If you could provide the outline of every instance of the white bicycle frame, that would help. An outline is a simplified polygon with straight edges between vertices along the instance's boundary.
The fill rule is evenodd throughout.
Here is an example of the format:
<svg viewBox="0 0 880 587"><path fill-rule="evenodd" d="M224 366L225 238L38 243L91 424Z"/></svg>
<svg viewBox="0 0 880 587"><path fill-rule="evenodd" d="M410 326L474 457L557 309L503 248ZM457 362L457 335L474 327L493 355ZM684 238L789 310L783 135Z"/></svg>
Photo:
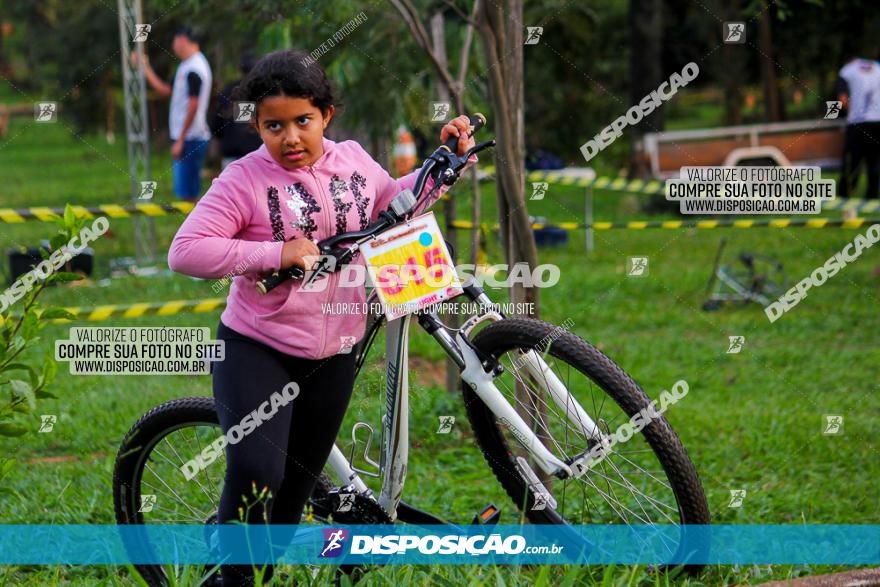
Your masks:
<svg viewBox="0 0 880 587"><path fill-rule="evenodd" d="M382 453L378 474L356 469L337 446L333 446L328 462L343 486L350 486L357 493L373 498L373 493L360 477L359 472L382 477L382 488L377 501L392 520L396 520L407 471L409 416L408 391L408 334L412 314L388 322L386 337L387 374L386 389L386 408L382 418ZM461 377L509 430L545 474L580 477L589 469L584 466L589 457L586 450L568 465L549 451L493 382L495 375L487 373L467 338L472 329L480 322L504 320L504 316L490 309L470 318L457 332L454 338L433 313L425 312L418 322L435 338L461 370ZM566 413L574 428L588 438L604 443L606 439L593 420L568 391L537 351L530 350L521 354L519 361L534 381L544 381L547 395ZM535 490L544 494L555 508L555 504L525 458L519 457L517 463L520 473ZM482 308L491 308L493 304L482 289L473 285L467 285L464 293ZM360 421L352 430L353 443L359 427L371 428ZM364 455L368 463L378 465L368 458L370 443L368 439Z"/></svg>

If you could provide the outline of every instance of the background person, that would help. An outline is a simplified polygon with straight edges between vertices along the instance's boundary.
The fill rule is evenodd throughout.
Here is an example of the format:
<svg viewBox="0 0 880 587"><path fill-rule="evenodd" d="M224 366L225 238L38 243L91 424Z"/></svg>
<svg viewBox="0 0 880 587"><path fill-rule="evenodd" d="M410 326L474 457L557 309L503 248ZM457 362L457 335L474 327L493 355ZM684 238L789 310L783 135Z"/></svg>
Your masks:
<svg viewBox="0 0 880 587"><path fill-rule="evenodd" d="M837 85L838 98L847 110L847 121L843 156L839 197L848 198L858 182L860 164L864 162L867 170L868 182L865 198L878 198L880 194L880 66L878 62L862 58L854 58L840 69Z"/></svg>
<svg viewBox="0 0 880 587"><path fill-rule="evenodd" d="M202 53L197 39L190 27L181 27L175 30L172 46L175 55L182 60L177 69L171 86L156 75L145 55L144 70L147 81L154 90L163 97L170 97L169 120L169 133L173 144L171 149L174 189L178 198L186 200L196 200L201 193L200 176L211 134L206 118L212 85L212 71L206 58Z"/></svg>
<svg viewBox="0 0 880 587"><path fill-rule="evenodd" d="M237 122L233 120L234 112L232 96L232 92L242 80L238 79L226 85L218 94L214 114L211 118L210 122L213 135L219 139L222 159L220 166L224 169L233 161L238 159L260 147L262 143L259 135L250 123ZM242 56L240 62L240 71L243 78L250 72L256 62L256 58L252 52L245 52Z"/></svg>

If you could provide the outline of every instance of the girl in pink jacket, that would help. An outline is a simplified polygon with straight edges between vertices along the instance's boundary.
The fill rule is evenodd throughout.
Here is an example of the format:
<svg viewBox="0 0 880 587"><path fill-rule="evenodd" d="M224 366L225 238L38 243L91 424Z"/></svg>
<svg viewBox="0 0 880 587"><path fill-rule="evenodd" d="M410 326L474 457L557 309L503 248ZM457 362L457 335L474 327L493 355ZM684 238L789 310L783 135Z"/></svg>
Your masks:
<svg viewBox="0 0 880 587"><path fill-rule="evenodd" d="M272 53L261 59L238 87L236 101L256 103L256 113L251 121L263 140L262 147L228 166L211 186L177 232L169 251L168 264L173 271L210 280L233 276L226 307L219 322L217 338L225 341L225 360L213 364L213 391L219 419L224 434L292 381L300 388L297 397L245 437L226 446L227 467L218 516L218 523L297 524L332 448L352 392L356 362L350 346L365 335L365 314L340 315L322 312L331 304L365 302L364 288L336 287L340 273L329 274L327 286L317 291L299 290L299 283L288 281L262 296L254 284L269 273L294 266L305 268L304 256L319 256L316 242L343 232L362 229L372 222L399 192L414 185L417 171L396 181L355 141L334 142L322 136L335 112L333 93L323 70L303 53L291 50ZM452 136L460 137L457 150L461 155L474 144L467 134L469 120L463 115L441 128L440 143ZM221 570L224 585L253 584L252 568L226 565ZM271 498L257 501L252 494L252 484L271 491ZM447 189L446 185L435 193L434 201Z"/></svg>

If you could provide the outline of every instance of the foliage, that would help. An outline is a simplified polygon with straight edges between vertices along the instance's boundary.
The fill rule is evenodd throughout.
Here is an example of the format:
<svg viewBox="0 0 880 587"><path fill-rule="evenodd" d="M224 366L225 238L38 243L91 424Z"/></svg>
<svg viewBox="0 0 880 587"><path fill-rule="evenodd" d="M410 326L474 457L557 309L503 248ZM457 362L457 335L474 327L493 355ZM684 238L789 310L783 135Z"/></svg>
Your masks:
<svg viewBox="0 0 880 587"><path fill-rule="evenodd" d="M31 90L41 99L60 102L63 120L69 120L78 131L102 127L107 121L107 101L111 100L121 86L118 28L116 13L100 2L65 2L58 0L36 0L25 3L11 3L10 13L20 31L16 38L19 42L9 49L24 53L28 71L22 72L20 85ZM34 42L35 39L48 39L50 42ZM23 100L24 96L16 96L16 100Z"/></svg>
<svg viewBox="0 0 880 587"><path fill-rule="evenodd" d="M419 135L433 137L436 129L426 120L427 104L435 94L430 63L416 47L404 22L388 3L304 0L293 5L277 0L153 0L144 4L145 20L154 24L147 48L156 71L168 80L177 62L170 50L170 31L182 24L192 25L203 37L202 47L214 68L217 88L237 76L238 56L248 48L262 53L291 46L311 53L362 10L369 18L319 60L337 86L347 108L336 122L349 134L375 142L388 139L401 121L413 126ZM582 163L579 146L629 107L629 59L632 52L627 25L628 0L591 0L573 3L539 0L525 4L523 25L545 27L541 42L525 47L525 68L527 148L554 151L570 163ZM118 23L110 2L95 0L71 3L58 0L37 0L13 5L7 12L19 31L4 48L17 63L24 54L29 70L17 73L16 85L35 90L46 99L59 98L66 115L79 128L96 128L105 124L110 95L120 96ZM771 3L775 63L789 101L797 88L806 102L802 112L818 111L831 91L838 68L853 54L877 58L874 36L880 17L870 0L794 1ZM756 35L755 16L765 11L765 0L740 0L738 6L717 0L696 3L685 0L663 2L663 71L679 71L684 63L697 60L703 70L694 87L718 85L724 78L724 60L717 59L720 29L718 14L726 18L738 13ZM467 104L486 112L485 74L489 70L476 38L467 85ZM450 57L457 55L471 1L460 0L446 4L446 41ZM745 86L760 82L760 57L751 38L741 84ZM606 153L602 160L619 167L629 150L622 146L619 154ZM425 18L442 4L427 1L415 3ZM52 39L46 43L31 43L33 38Z"/></svg>
<svg viewBox="0 0 880 587"><path fill-rule="evenodd" d="M51 354L46 355L41 364L34 358L28 358L26 351L38 345L41 339L40 334L48 322L55 319L70 319L74 316L61 307L41 308L37 300L41 292L50 284L82 279L80 275L63 271L52 273L49 278L40 282L22 297L22 314L10 315L11 305L0 312L0 436L11 437L21 437L34 429L34 416L39 400L49 398L58 398L48 388L55 376L57 365ZM61 248L79 233L85 220L76 217L69 204L65 209L64 216L55 219L59 231L50 241L52 251ZM16 462L11 455L0 454L0 484ZM50 253L41 249L42 258L48 259Z"/></svg>

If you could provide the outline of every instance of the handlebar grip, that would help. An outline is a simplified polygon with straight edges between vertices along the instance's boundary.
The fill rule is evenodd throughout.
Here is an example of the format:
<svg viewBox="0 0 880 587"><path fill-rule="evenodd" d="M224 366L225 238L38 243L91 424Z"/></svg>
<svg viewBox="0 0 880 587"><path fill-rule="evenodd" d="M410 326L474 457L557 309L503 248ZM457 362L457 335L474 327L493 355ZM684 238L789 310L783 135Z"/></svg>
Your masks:
<svg viewBox="0 0 880 587"><path fill-rule="evenodd" d="M468 136L472 136L486 124L486 119L484 115L480 113L476 113L469 116L470 123L473 129ZM444 145L447 149L456 154L459 137L450 136Z"/></svg>
<svg viewBox="0 0 880 587"><path fill-rule="evenodd" d="M256 288L261 294L265 294L289 279L297 279L301 278L306 274L303 270L295 266L277 272L256 282Z"/></svg>

